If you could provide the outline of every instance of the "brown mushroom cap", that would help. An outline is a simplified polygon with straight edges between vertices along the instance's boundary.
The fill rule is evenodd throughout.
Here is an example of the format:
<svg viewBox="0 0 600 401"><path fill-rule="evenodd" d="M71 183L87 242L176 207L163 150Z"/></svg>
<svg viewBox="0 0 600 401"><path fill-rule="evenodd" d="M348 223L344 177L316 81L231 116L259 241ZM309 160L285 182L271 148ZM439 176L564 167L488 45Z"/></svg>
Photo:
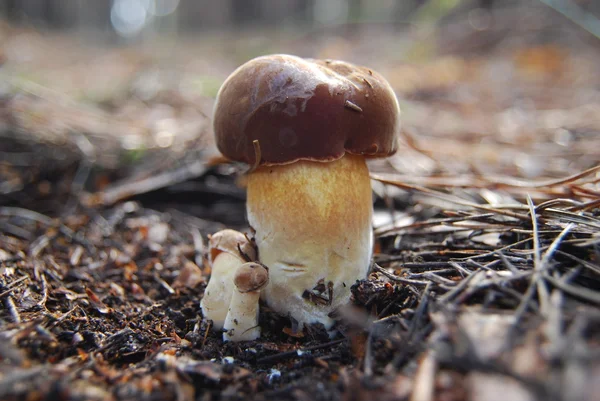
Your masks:
<svg viewBox="0 0 600 401"><path fill-rule="evenodd" d="M260 290L268 283L269 279L268 269L262 264L254 262L249 262L240 266L236 271L234 279L234 282L239 292L243 293Z"/></svg>
<svg viewBox="0 0 600 401"><path fill-rule="evenodd" d="M261 153L260 165L288 164L298 160L331 161L341 158L346 152L372 157L383 157L393 154L397 148L397 135L400 127L398 103L394 93L387 81L379 74L367 68L340 61L313 60L287 55L271 55L253 59L241 66L225 81L218 94L214 115L214 130L218 148L227 158L255 165L255 152L253 141L258 140Z"/></svg>
<svg viewBox="0 0 600 401"><path fill-rule="evenodd" d="M243 233L230 229L224 229L210 236L209 243L209 258L211 263L213 262L219 253L224 252L231 254L239 258L243 259L243 255L240 254L240 250L251 260L257 260L256 250L254 246Z"/></svg>

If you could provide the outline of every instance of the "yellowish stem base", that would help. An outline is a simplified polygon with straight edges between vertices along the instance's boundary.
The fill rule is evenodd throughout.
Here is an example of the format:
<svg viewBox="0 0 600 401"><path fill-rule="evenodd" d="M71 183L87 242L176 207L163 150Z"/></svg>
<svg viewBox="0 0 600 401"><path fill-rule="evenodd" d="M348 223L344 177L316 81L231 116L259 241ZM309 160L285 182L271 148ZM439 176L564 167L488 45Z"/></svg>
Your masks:
<svg viewBox="0 0 600 401"><path fill-rule="evenodd" d="M327 163L304 161L282 166L269 166L261 167L249 174L247 208L249 223L256 232L255 238L259 251L259 260L269 268L270 283L260 293L271 308L283 315L289 315L301 324L319 322L329 328L333 322L328 314L349 301L351 287L357 279L363 279L368 272L372 250L372 194L368 169L363 156L347 155L336 161Z"/></svg>

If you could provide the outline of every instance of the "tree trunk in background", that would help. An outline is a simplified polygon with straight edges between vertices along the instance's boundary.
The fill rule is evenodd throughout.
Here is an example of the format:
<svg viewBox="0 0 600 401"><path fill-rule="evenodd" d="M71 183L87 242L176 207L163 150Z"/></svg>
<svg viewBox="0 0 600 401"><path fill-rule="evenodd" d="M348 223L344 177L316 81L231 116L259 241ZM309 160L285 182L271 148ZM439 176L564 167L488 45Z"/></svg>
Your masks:
<svg viewBox="0 0 600 401"><path fill-rule="evenodd" d="M181 0L177 11L178 13L179 25L181 30L194 32L209 29L221 29L225 30L229 29L231 25L233 9L231 0L223 0L219 1L209 0Z"/></svg>
<svg viewBox="0 0 600 401"><path fill-rule="evenodd" d="M253 21L260 21L262 16L260 5L257 1L239 0L232 0L232 21L235 26L245 26L249 25Z"/></svg>

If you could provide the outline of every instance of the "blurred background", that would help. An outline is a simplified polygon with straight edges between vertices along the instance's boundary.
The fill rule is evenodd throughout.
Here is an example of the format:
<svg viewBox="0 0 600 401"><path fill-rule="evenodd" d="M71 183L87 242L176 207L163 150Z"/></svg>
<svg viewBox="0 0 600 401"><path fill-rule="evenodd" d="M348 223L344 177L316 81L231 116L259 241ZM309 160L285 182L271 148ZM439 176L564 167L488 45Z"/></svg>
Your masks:
<svg viewBox="0 0 600 401"><path fill-rule="evenodd" d="M228 0L216 2L208 0L118 0L109 1L62 0L2 0L2 8L8 20L45 26L51 28L102 32L106 33L113 31L122 37L131 37L157 30L169 33L195 33L213 30L229 30L244 27L270 27L307 29L319 25L373 22L398 24L409 22L414 17L413 13L425 6L442 11L459 6L460 0L449 0L430 2L423 0L377 0L373 1L363 0ZM494 0L474 1L471 7L493 8Z"/></svg>
<svg viewBox="0 0 600 401"><path fill-rule="evenodd" d="M236 171L236 166L222 164L212 139L211 116L214 100L221 83L237 66L256 56L273 53L289 53L307 57L341 59L375 68L389 80L399 97L403 122L400 152L388 160L374 160L370 167L375 174L392 174L395 179L435 187L511 184L506 196L522 199L521 183L563 177L596 165L600 159L600 0L187 0L0 0L0 204L34 205L39 210L57 213L74 194L88 205L110 205L125 198L151 193L153 202L173 204L188 199L195 216L218 215L227 222L231 204L218 211L211 196L243 202L243 190L224 178ZM243 206L233 220L243 222ZM173 200L171 193L186 194ZM168 187L168 194L156 190Z"/></svg>

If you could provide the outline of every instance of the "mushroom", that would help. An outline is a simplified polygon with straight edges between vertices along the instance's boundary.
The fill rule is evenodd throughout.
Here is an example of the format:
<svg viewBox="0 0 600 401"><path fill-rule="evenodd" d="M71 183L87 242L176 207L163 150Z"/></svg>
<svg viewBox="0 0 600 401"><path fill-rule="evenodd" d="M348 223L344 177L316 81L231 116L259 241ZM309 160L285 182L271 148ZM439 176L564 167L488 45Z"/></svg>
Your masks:
<svg viewBox="0 0 600 401"><path fill-rule="evenodd" d="M223 155L230 159L247 163L251 166L247 179L247 217L254 231L260 262L269 267L269 283L260 295L273 310L283 315L289 315L302 327L304 323L321 322L329 329L332 325L331 312L349 301L351 284L367 275L372 253L372 192L366 158L389 156L396 151L399 126L399 106L393 90L383 77L370 69L339 61L308 60L288 55L271 55L253 59L240 67L228 77L218 93L213 122L217 146Z"/></svg>
<svg viewBox="0 0 600 401"><path fill-rule="evenodd" d="M227 315L233 292L233 287L234 275L237 269L247 261L256 259L256 250L243 233L233 230L227 229L218 232L211 236L209 242L209 261L211 264L211 276L200 304L204 318L213 321L213 328L218 330L222 329Z"/></svg>
<svg viewBox="0 0 600 401"><path fill-rule="evenodd" d="M224 324L224 328L223 341L247 341L257 339L260 335L260 328L258 325L258 321L260 290L266 286L269 280L269 276L268 269L259 263L249 262L242 265L236 270L234 280L235 287Z"/></svg>

